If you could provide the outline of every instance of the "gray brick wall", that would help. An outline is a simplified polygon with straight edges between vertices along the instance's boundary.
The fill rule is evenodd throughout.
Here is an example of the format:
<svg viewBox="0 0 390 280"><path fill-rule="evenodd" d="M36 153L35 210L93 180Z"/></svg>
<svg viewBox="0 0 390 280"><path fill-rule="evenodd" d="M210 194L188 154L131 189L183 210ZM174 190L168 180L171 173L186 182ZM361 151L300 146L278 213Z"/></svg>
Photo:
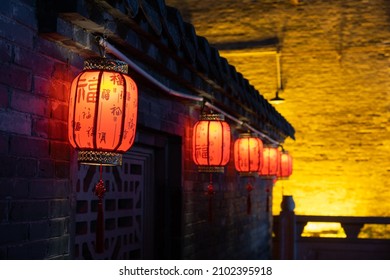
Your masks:
<svg viewBox="0 0 390 280"><path fill-rule="evenodd" d="M73 73L70 68L66 56L49 57L47 50L59 53L61 52L55 44L46 42L44 49L41 42L44 41L37 32L36 12L34 7L24 1L3 1L0 10L0 53L1 57L0 74L0 259L49 259L68 258L70 254L70 207L69 156L70 152L66 133L67 111L67 90Z"/></svg>

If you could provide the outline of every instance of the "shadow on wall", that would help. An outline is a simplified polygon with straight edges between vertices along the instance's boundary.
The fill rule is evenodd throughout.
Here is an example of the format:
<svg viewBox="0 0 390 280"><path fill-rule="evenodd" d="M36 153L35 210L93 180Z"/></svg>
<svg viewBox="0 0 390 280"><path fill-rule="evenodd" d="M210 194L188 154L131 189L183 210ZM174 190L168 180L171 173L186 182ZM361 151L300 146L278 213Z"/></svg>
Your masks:
<svg viewBox="0 0 390 280"><path fill-rule="evenodd" d="M54 32L56 31L58 12L75 12L77 5L77 0L56 1L44 0L37 0L36 3L37 7L36 11L38 20L38 30L43 33L48 32Z"/></svg>

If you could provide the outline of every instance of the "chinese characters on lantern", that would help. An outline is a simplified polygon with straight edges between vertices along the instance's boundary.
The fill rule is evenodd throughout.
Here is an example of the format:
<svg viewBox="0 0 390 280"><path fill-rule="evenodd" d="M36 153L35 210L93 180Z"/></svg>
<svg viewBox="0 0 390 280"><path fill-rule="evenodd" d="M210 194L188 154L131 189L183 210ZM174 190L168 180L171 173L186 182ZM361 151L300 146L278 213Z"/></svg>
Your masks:
<svg viewBox="0 0 390 280"><path fill-rule="evenodd" d="M231 140L230 127L228 123L224 121L223 115L213 114L206 114L201 116L201 119L194 125L193 140L193 161L197 164L200 171L205 172L223 172L224 166L230 161L230 144Z"/></svg>
<svg viewBox="0 0 390 280"><path fill-rule="evenodd" d="M256 173L260 171L262 167L263 163L263 143L259 138L255 137L248 133L243 133L245 134L241 134L234 144L234 155L235 167L238 172L242 174Z"/></svg>
<svg viewBox="0 0 390 280"><path fill-rule="evenodd" d="M137 117L138 95L136 83L127 75L127 65L121 69L122 65L113 67L113 60L101 59L98 61L86 62L87 67L75 78L72 84L69 108L69 141L78 151L124 152L128 150L134 142L136 129Z"/></svg>

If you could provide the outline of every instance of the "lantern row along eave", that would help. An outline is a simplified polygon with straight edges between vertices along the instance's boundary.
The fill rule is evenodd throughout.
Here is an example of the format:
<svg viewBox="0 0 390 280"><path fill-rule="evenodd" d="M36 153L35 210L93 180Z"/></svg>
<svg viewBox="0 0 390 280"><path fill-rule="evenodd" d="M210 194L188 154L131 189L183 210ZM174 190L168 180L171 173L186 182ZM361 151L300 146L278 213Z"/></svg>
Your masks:
<svg viewBox="0 0 390 280"><path fill-rule="evenodd" d="M244 133L239 135L239 138L234 142L233 151L235 170L242 176L260 176L264 178L288 178L292 172L292 160L290 155L284 151L280 151L276 145L264 146L261 139L252 135L251 133ZM196 122L193 128L192 148L193 160L198 167L198 172L224 172L224 168L229 161L230 153L230 127L228 123L224 121L223 115L219 114L201 114L200 120Z"/></svg>

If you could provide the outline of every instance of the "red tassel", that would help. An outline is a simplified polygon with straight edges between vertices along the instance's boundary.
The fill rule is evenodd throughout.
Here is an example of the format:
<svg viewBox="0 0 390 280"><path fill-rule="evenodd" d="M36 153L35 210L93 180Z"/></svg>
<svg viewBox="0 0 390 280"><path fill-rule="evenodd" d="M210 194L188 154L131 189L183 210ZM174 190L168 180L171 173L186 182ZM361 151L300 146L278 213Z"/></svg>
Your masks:
<svg viewBox="0 0 390 280"><path fill-rule="evenodd" d="M250 193L248 193L247 200L247 214L250 215L251 213L251 198Z"/></svg>
<svg viewBox="0 0 390 280"><path fill-rule="evenodd" d="M246 187L247 191L248 191L247 200L247 214L250 215L251 213L251 207L252 209L251 200L251 194L250 194L253 189L252 185L249 182Z"/></svg>
<svg viewBox="0 0 390 280"><path fill-rule="evenodd" d="M104 187L104 183L102 179L102 166L100 166L100 179L98 183L95 188L95 194L98 198L99 199L98 204L97 221L96 228L96 242L95 251L98 253L102 253L104 250L104 223L103 206L103 202L102 200L106 191L106 188Z"/></svg>
<svg viewBox="0 0 390 280"><path fill-rule="evenodd" d="M210 182L207 189L207 195L209 195L208 208L208 218L209 222L212 222L213 218L213 200L214 190L212 180L212 174L210 174Z"/></svg>
<svg viewBox="0 0 390 280"><path fill-rule="evenodd" d="M211 222L212 222L213 216L213 197L211 196L210 195L208 204L209 210L208 221Z"/></svg>
<svg viewBox="0 0 390 280"><path fill-rule="evenodd" d="M104 250L104 224L103 209L103 205L102 200L99 200L98 205L97 221L96 230L96 247L95 249L96 253L102 253Z"/></svg>

